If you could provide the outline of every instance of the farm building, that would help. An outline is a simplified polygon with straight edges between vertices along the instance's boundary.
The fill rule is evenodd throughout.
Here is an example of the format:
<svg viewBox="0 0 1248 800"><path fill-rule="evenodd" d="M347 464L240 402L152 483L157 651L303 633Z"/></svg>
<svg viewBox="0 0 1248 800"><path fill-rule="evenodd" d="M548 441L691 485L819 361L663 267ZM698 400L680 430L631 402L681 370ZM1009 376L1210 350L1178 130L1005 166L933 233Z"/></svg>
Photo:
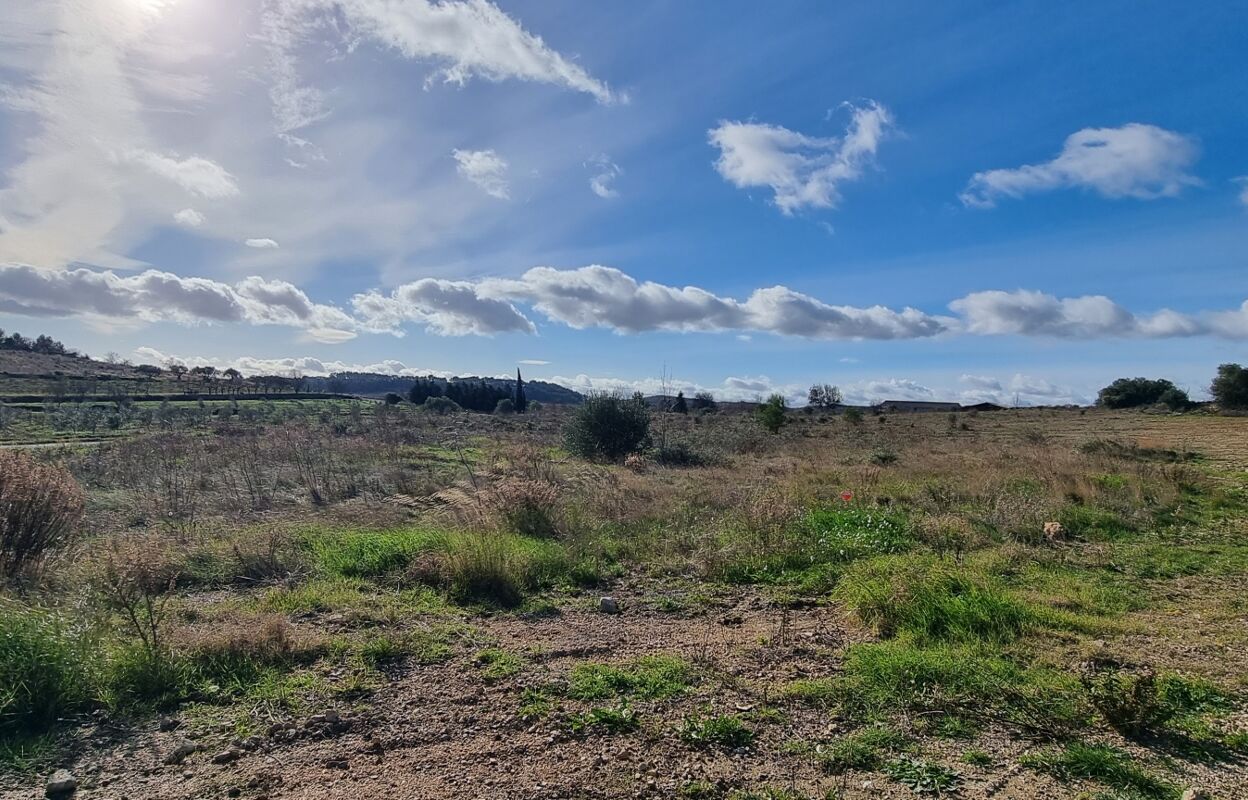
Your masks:
<svg viewBox="0 0 1248 800"><path fill-rule="evenodd" d="M956 402L918 401L906 400L884 400L876 406L877 410L884 413L946 412L956 412L962 410L962 406Z"/></svg>

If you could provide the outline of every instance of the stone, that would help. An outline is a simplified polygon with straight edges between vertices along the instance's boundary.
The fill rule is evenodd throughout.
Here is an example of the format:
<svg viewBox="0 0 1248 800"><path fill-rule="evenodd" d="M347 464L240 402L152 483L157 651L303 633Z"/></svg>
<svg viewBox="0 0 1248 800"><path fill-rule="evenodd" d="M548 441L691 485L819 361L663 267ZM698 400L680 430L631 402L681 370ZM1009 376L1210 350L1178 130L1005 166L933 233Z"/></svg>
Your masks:
<svg viewBox="0 0 1248 800"><path fill-rule="evenodd" d="M168 765L174 765L182 763L186 758L198 751L199 747L194 743L187 741L182 741L164 757L164 763Z"/></svg>
<svg viewBox="0 0 1248 800"><path fill-rule="evenodd" d="M1211 800L1211 794L1205 790L1193 787L1189 787L1183 792L1181 800Z"/></svg>
<svg viewBox="0 0 1248 800"><path fill-rule="evenodd" d="M49 797L65 797L74 793L78 787L78 781L72 773L65 769L57 769L49 778L45 787L45 794Z"/></svg>
<svg viewBox="0 0 1248 800"><path fill-rule="evenodd" d="M212 757L212 763L217 764L226 764L231 763L239 759L243 754L241 750L235 747L231 747L218 753Z"/></svg>
<svg viewBox="0 0 1248 800"><path fill-rule="evenodd" d="M618 602L612 597L607 596L600 598L599 605L599 609L602 613L615 614L620 613L620 608Z"/></svg>
<svg viewBox="0 0 1248 800"><path fill-rule="evenodd" d="M159 719L158 728L161 732L167 732L175 730L180 726L181 722L177 717L163 716Z"/></svg>

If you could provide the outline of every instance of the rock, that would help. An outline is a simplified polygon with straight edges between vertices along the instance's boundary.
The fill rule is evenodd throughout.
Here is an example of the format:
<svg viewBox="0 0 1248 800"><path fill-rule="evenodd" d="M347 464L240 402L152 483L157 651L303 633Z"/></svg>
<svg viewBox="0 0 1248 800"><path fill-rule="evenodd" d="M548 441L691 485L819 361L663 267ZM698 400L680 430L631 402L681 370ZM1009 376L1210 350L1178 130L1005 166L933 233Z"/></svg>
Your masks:
<svg viewBox="0 0 1248 800"><path fill-rule="evenodd" d="M45 787L45 794L49 797L66 797L75 792L78 787L78 781L72 773L65 769L58 769L50 776Z"/></svg>
<svg viewBox="0 0 1248 800"><path fill-rule="evenodd" d="M1205 790L1192 787L1187 789L1183 792L1181 800L1211 800L1211 795Z"/></svg>
<svg viewBox="0 0 1248 800"><path fill-rule="evenodd" d="M182 741L164 757L164 763L168 765L174 765L179 764L191 755L198 751L198 745L188 741Z"/></svg>
<svg viewBox="0 0 1248 800"><path fill-rule="evenodd" d="M175 730L180 726L181 722L177 717L162 716L159 720L158 725L159 732L167 732Z"/></svg>
<svg viewBox="0 0 1248 800"><path fill-rule="evenodd" d="M620 613L619 603L613 597L601 597L599 603L599 609L601 613L616 614Z"/></svg>
<svg viewBox="0 0 1248 800"><path fill-rule="evenodd" d="M305 726L310 728L320 726L326 724L327 718L325 714L316 714L311 716L310 716L306 722Z"/></svg>
<svg viewBox="0 0 1248 800"><path fill-rule="evenodd" d="M218 753L211 758L213 764L226 764L231 763L239 759L244 754L241 750L235 747L231 747Z"/></svg>
<svg viewBox="0 0 1248 800"><path fill-rule="evenodd" d="M339 712L335 710L331 709L326 711L323 715L325 722L332 724L338 723L341 719Z"/></svg>

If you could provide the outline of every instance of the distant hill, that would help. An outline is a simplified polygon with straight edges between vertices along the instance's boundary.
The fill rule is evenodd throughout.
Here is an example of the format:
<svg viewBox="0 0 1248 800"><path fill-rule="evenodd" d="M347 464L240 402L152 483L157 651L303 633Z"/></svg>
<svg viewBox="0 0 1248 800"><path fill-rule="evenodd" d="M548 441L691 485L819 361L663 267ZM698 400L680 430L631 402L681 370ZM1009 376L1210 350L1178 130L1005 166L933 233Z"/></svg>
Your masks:
<svg viewBox="0 0 1248 800"><path fill-rule="evenodd" d="M304 379L309 391L341 393L379 397L391 392L406 397L414 382L415 378L374 373L346 372L323 377ZM528 400L547 404L579 404L585 398L580 393L557 384L541 381L525 380L525 389ZM428 379L444 385L451 383L475 383L483 381L488 385L513 393L515 383L514 379L472 376L457 376L449 379L432 376L423 376Z"/></svg>

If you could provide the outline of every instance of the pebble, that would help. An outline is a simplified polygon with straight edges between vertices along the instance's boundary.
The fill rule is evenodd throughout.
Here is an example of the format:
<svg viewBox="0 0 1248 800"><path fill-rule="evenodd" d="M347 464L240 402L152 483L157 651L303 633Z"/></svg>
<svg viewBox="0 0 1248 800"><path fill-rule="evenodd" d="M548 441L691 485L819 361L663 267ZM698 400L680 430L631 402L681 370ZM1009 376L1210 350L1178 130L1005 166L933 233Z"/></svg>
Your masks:
<svg viewBox="0 0 1248 800"><path fill-rule="evenodd" d="M199 749L198 745L188 741L182 741L164 757L164 763L168 765L174 765L179 764Z"/></svg>
<svg viewBox="0 0 1248 800"><path fill-rule="evenodd" d="M620 613L619 603L613 597L605 596L599 599L599 610L604 613L612 614L616 614Z"/></svg>
<svg viewBox="0 0 1248 800"><path fill-rule="evenodd" d="M217 764L226 764L231 763L237 760L243 755L242 751L235 747L231 747L218 753L212 757L212 763Z"/></svg>

